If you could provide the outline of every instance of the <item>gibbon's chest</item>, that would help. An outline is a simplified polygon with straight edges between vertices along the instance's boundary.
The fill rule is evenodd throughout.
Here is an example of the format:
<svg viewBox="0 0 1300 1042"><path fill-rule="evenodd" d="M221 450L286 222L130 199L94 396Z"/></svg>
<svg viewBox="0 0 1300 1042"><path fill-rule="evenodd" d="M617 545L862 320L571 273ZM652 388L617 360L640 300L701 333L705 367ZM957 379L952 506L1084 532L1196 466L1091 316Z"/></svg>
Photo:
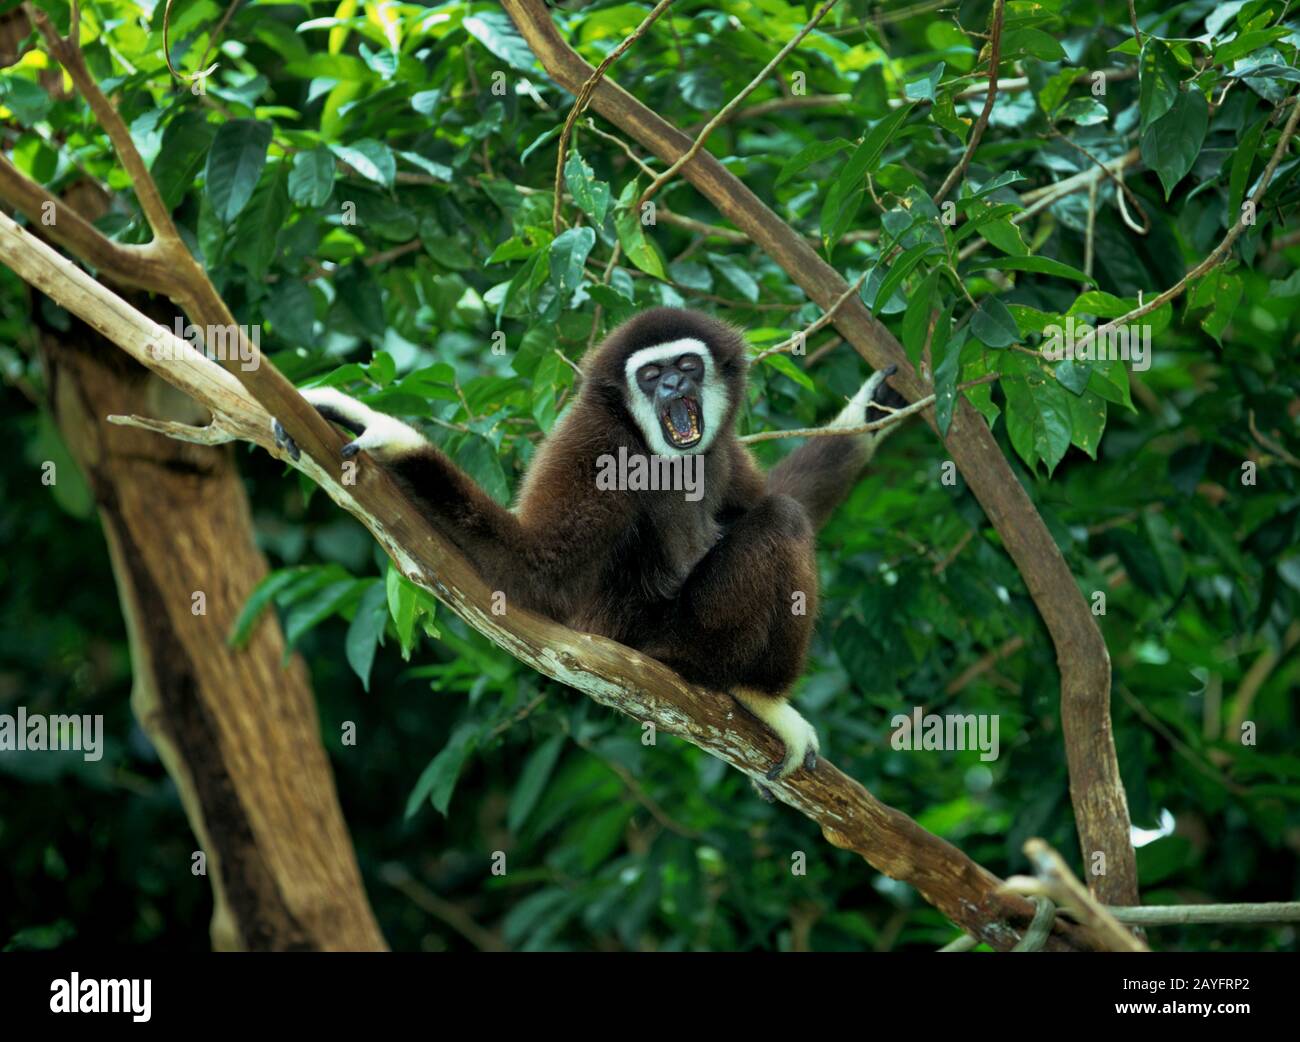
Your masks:
<svg viewBox="0 0 1300 1042"><path fill-rule="evenodd" d="M643 519L638 528L641 551L638 555L646 589L663 598L673 598L694 569L721 537L724 529L717 519L725 496L721 475L701 466L697 475L687 478L680 486L639 493ZM703 457L687 457L698 461Z"/></svg>

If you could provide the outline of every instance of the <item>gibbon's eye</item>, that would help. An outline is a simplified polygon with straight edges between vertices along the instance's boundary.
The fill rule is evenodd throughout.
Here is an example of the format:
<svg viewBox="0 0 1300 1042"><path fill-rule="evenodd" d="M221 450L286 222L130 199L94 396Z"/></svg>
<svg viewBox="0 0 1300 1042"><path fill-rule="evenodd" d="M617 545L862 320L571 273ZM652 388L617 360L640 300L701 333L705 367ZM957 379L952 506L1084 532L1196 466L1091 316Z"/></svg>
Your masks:
<svg viewBox="0 0 1300 1042"><path fill-rule="evenodd" d="M640 382L650 382L658 380L661 371L658 366L650 365L642 368L637 376Z"/></svg>
<svg viewBox="0 0 1300 1042"><path fill-rule="evenodd" d="M677 362L677 368L684 372L696 372L700 367L700 361L694 354L689 354L681 357Z"/></svg>

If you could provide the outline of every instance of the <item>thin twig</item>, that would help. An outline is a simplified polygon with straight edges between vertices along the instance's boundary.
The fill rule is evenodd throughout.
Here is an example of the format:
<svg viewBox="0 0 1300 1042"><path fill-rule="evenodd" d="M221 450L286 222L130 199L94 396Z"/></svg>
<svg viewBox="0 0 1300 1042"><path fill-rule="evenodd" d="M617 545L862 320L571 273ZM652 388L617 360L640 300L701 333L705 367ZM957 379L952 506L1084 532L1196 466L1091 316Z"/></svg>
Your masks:
<svg viewBox="0 0 1300 1042"><path fill-rule="evenodd" d="M869 267L858 278L832 305L823 315L799 333L788 339L770 348L764 350L754 357L753 362L757 363L768 356L788 351L800 343L806 343L807 338L832 322L836 314L843 304L859 291L865 281L874 269Z"/></svg>
<svg viewBox="0 0 1300 1042"><path fill-rule="evenodd" d="M605 58L583 84L567 117L561 133L557 150L555 185L555 197L553 207L553 230L556 235L560 234L562 222L561 212L564 178L563 170L570 138L575 122L587 105L597 85L609 67L631 47L667 9L674 0L661 0L637 28Z"/></svg>
<svg viewBox="0 0 1300 1042"><path fill-rule="evenodd" d="M996 0L990 18L990 51L988 85L984 106L973 128L967 145L960 160L945 179L934 198L937 206L961 179L968 167L988 124L998 91L998 68L1000 60L1001 42L1005 0Z"/></svg>
<svg viewBox="0 0 1300 1042"><path fill-rule="evenodd" d="M1192 282L1206 274L1220 264L1244 229L1246 215L1244 209L1225 237L1206 258L1192 269L1175 285L1117 319L1112 320L1084 335L1076 345L1076 351L1082 350L1093 343L1098 335L1107 334L1155 310L1180 296ZM1292 104L1290 114L1268 163L1250 200L1253 209L1257 209L1286 150L1295 137L1297 125L1300 121L1300 104ZM1289 102L1283 102L1276 111ZM1297 93L1290 100L1299 98Z"/></svg>
<svg viewBox="0 0 1300 1042"><path fill-rule="evenodd" d="M738 437L741 443L749 444L764 441L796 437L822 437L845 436L874 432L896 424L934 404L936 399L934 394L930 394L903 408L897 409L883 419L849 427L826 427L762 431ZM956 390L961 391L975 386L992 382L1000 378L999 373L991 373L958 386Z"/></svg>
<svg viewBox="0 0 1300 1042"><path fill-rule="evenodd" d="M669 180L698 153L716 127L727 120L729 116L771 73L780 63L816 26L839 0L828 0L814 14L810 20L794 38L786 44L759 74L716 115L704 127L691 145L669 168L647 187L637 204L638 211Z"/></svg>
<svg viewBox="0 0 1300 1042"><path fill-rule="evenodd" d="M1140 201L1123 181L1123 166L1113 172L1086 148L1074 141L1053 127L1051 133L1081 153L1095 164L1104 175L1116 183L1119 194L1119 206L1122 217L1128 227L1138 234L1145 235L1150 232L1150 221ZM1124 204L1125 197L1129 200L1137 210L1144 223L1140 226L1134 224Z"/></svg>

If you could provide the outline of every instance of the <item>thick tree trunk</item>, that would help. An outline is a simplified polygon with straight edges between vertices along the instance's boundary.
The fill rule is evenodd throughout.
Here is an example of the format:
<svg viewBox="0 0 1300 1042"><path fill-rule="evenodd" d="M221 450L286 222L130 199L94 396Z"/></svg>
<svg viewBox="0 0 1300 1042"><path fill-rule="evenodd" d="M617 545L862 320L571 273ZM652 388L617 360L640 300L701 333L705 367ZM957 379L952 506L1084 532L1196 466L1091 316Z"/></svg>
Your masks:
<svg viewBox="0 0 1300 1042"><path fill-rule="evenodd" d="M266 573L266 562L255 546L247 500L229 449L192 445L105 422L109 414L141 414L190 422L204 418L192 401L141 367L76 319L69 334L42 332L53 409L68 447L88 478L102 521L130 639L135 680L132 707L174 780L205 859L215 904L211 927L213 948L230 950L371 950L385 947L368 904L324 749L305 666L297 655L283 668L284 639L275 618L264 618L243 648L229 647L226 635L251 590Z"/></svg>

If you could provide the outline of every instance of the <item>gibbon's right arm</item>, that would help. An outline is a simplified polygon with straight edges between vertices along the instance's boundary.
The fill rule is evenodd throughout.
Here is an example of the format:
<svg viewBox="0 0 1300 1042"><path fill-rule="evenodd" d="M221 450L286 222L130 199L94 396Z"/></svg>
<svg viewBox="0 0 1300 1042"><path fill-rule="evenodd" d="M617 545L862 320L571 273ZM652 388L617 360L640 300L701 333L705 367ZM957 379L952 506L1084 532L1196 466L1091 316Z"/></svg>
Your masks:
<svg viewBox="0 0 1300 1042"><path fill-rule="evenodd" d="M813 437L783 459L768 475L767 488L769 493L789 495L800 502L809 514L815 529L820 529L838 504L845 499L879 445L896 427L890 426L877 431L851 435ZM881 405L894 409L906 406L908 402L884 381L897 370L894 365L872 375L828 427L852 427L882 419L889 414Z"/></svg>

